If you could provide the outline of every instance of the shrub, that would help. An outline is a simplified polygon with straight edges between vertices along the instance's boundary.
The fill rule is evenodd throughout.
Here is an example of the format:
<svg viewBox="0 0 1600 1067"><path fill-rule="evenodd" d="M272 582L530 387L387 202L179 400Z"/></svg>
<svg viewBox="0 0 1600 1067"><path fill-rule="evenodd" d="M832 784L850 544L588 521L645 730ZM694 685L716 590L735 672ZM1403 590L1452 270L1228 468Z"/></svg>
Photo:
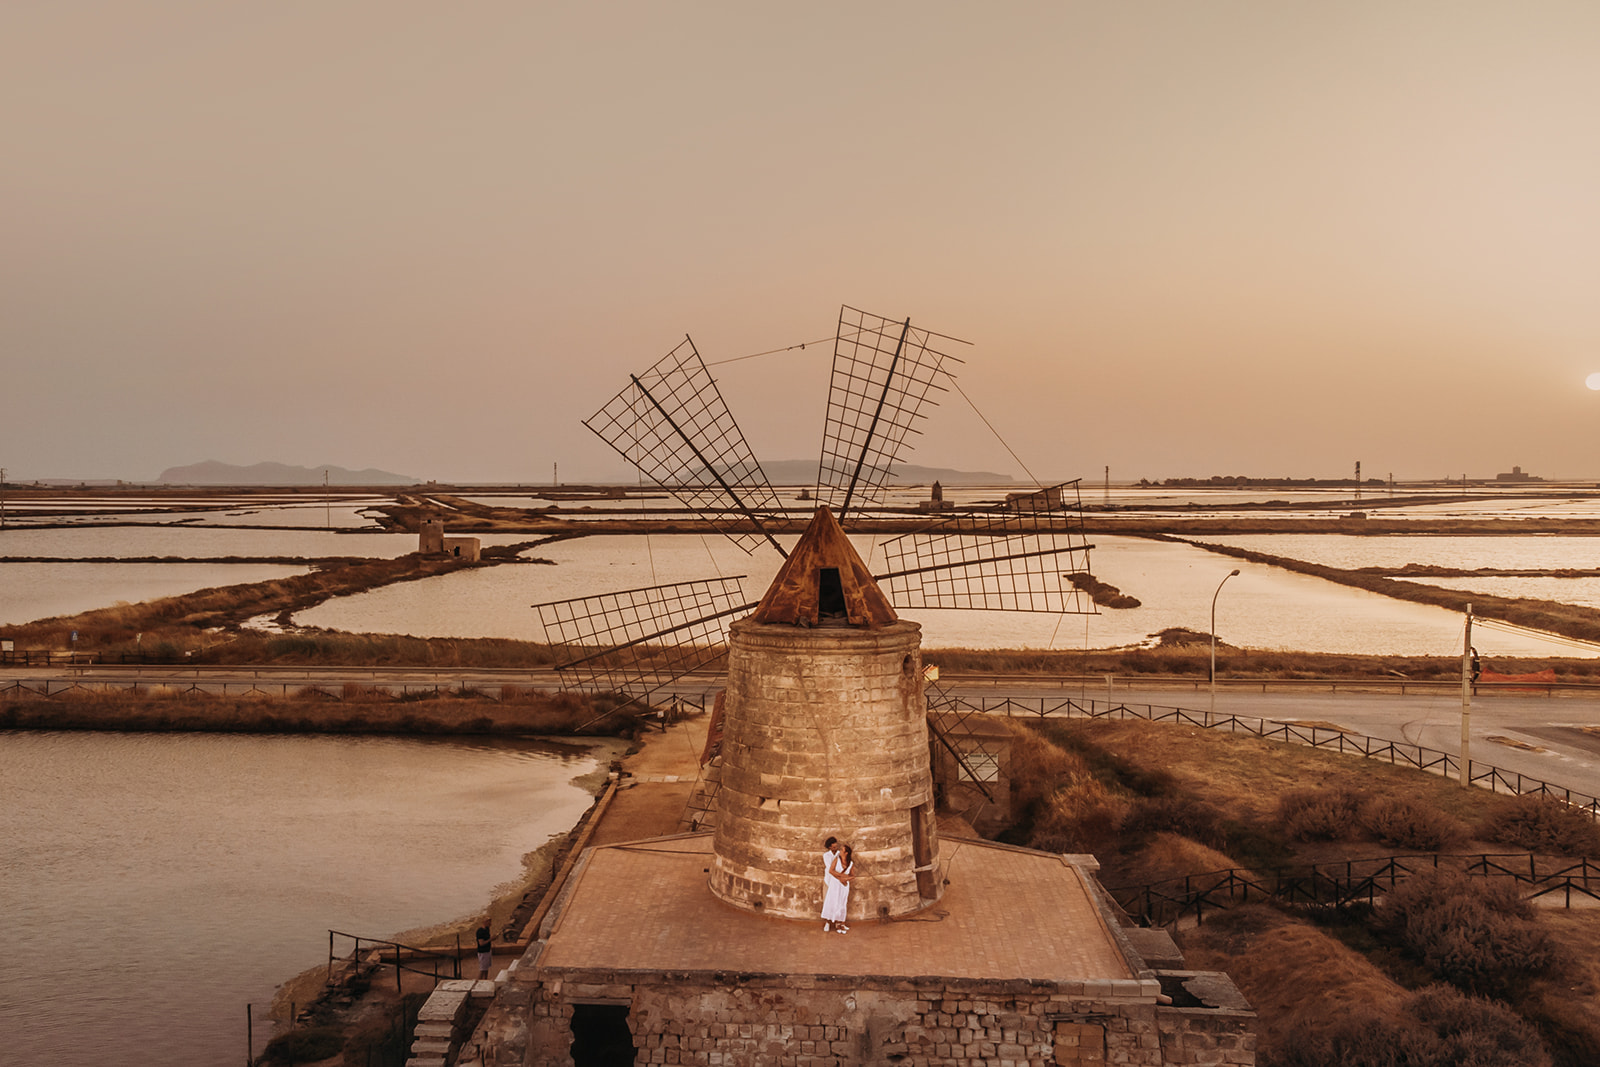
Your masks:
<svg viewBox="0 0 1600 1067"><path fill-rule="evenodd" d="M1450 815L1430 805L1401 798L1380 796L1369 798L1359 807L1359 823L1368 833L1382 843L1399 848L1433 851L1446 851L1462 847L1468 836L1466 827Z"/></svg>
<svg viewBox="0 0 1600 1067"><path fill-rule="evenodd" d="M1127 798L1115 793L1092 775L1081 773L1072 775L1051 794L1042 799L1033 815L1032 840L1046 839L1054 845L1069 841L1074 847L1060 851L1087 852L1110 843L1119 830L1131 806Z"/></svg>
<svg viewBox="0 0 1600 1067"><path fill-rule="evenodd" d="M1398 1019L1369 1008L1348 1015L1327 1031L1283 1048L1272 1060L1281 1067L1549 1067L1552 1059L1534 1028L1503 1004L1469 996L1448 987L1434 985L1407 996Z"/></svg>
<svg viewBox="0 0 1600 1067"><path fill-rule="evenodd" d="M1322 840L1347 840L1359 835L1361 828L1358 815L1364 798L1358 792L1346 789L1327 789L1312 791L1301 791L1284 794L1279 803L1278 814L1285 833L1292 838L1303 841Z"/></svg>
<svg viewBox="0 0 1600 1067"><path fill-rule="evenodd" d="M1538 852L1577 856L1600 856L1600 826L1584 811L1549 796L1527 795L1518 798L1487 819L1479 831L1481 836L1499 843Z"/></svg>
<svg viewBox="0 0 1600 1067"><path fill-rule="evenodd" d="M1440 1054L1438 1064L1468 1064L1479 1067L1548 1067L1551 1061L1543 1043L1533 1027L1505 1005L1493 1001L1467 995L1446 986L1433 985L1412 994L1407 1006L1413 1017L1437 1042Z"/></svg>
<svg viewBox="0 0 1600 1067"><path fill-rule="evenodd" d="M1174 833L1194 840L1214 849L1224 849L1227 843L1226 820L1221 811L1211 804L1195 799L1183 800L1167 797L1142 797L1135 800L1120 829L1126 837L1141 839L1157 833Z"/></svg>
<svg viewBox="0 0 1600 1067"><path fill-rule="evenodd" d="M1433 974L1468 992L1506 997L1525 982L1550 970L1557 957L1549 934L1535 921L1532 909L1517 896L1515 885L1491 884L1448 867L1415 873L1389 893L1378 913L1380 921Z"/></svg>

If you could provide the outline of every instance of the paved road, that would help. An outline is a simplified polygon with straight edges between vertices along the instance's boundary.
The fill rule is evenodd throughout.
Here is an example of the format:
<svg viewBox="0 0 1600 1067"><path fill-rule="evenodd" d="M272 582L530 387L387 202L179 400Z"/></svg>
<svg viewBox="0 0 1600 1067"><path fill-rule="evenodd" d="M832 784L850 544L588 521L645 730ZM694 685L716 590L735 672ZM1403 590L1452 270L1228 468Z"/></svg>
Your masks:
<svg viewBox="0 0 1600 1067"><path fill-rule="evenodd" d="M1470 715L1471 759L1600 797L1600 693L1550 696L1499 691L1476 696ZM463 669L241 666L146 667L16 668L0 670L0 689L16 683L35 685L48 681L53 689L73 681L119 685L197 687L215 692L240 692L254 686L270 692L352 683L414 689L474 687L493 691L504 684L556 689L560 683L554 671L509 669ZM1269 720L1329 723L1360 734L1459 754L1462 710L1459 690L1409 691L1405 694L1353 690L1311 691L1299 688L1263 692L1224 687L1218 691L1216 712ZM1054 684L1036 679L1016 682L948 679L945 689L961 696L1053 701L1065 697L1104 702L1109 694L1103 685L1069 682ZM1117 702L1207 710L1210 693L1189 683L1127 687L1118 683L1110 694ZM717 689L719 679L704 677L680 681L671 690L694 698Z"/></svg>

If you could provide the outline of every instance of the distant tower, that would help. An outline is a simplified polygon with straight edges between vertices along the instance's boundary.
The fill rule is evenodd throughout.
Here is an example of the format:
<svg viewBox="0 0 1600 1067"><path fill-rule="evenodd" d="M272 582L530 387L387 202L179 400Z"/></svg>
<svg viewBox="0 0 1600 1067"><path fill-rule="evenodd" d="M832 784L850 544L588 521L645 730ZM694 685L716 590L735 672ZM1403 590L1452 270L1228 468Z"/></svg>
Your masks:
<svg viewBox="0 0 1600 1067"><path fill-rule="evenodd" d="M918 624L899 620L828 509L820 508L753 615L731 626L721 777L710 889L724 902L762 914L800 919L817 919L822 897L823 841L831 835L853 846L859 873L850 891L850 918L896 917L917 911L939 900L943 887L935 873L938 852Z"/></svg>
<svg viewBox="0 0 1600 1067"><path fill-rule="evenodd" d="M1355 497L1358 502L1361 498L1362 487L1361 476L1361 465L1360 461L1356 461L1355 466Z"/></svg>
<svg viewBox="0 0 1600 1067"><path fill-rule="evenodd" d="M442 520L425 520L421 526L419 538L419 553L426 555L433 554L442 554L444 550L443 536L444 532L444 524Z"/></svg>

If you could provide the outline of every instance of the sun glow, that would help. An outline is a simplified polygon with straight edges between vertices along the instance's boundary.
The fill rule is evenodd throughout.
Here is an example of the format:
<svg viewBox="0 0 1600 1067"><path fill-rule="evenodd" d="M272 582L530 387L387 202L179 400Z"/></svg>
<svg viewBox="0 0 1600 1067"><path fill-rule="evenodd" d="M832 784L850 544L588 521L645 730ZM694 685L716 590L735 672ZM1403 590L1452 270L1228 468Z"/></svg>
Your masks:
<svg viewBox="0 0 1600 1067"><path fill-rule="evenodd" d="M1600 391L1600 372L1590 374L1585 380L1585 383L1590 390Z"/></svg>

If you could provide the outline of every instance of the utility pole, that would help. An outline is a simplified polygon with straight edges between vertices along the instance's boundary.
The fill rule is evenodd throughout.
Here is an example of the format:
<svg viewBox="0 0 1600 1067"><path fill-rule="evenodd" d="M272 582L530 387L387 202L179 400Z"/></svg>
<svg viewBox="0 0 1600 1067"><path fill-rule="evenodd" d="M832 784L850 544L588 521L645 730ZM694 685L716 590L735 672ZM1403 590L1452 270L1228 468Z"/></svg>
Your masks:
<svg viewBox="0 0 1600 1067"><path fill-rule="evenodd" d="M1359 502L1361 498L1362 487L1361 482L1361 465L1360 461L1356 461L1355 466L1355 499Z"/></svg>
<svg viewBox="0 0 1600 1067"><path fill-rule="evenodd" d="M552 486L554 487L559 486L558 467L558 463L553 462L552 467L553 472L552 475Z"/></svg>
<svg viewBox="0 0 1600 1067"><path fill-rule="evenodd" d="M1463 787L1471 786L1470 768L1470 744L1469 733L1471 706L1472 678L1472 606L1468 604L1466 610L1462 667L1462 700L1460 782Z"/></svg>
<svg viewBox="0 0 1600 1067"><path fill-rule="evenodd" d="M0 466L0 529L4 528L6 523L5 504L5 495L4 495L6 476L6 469Z"/></svg>
<svg viewBox="0 0 1600 1067"><path fill-rule="evenodd" d="M1104 503L1107 508L1110 503L1109 496L1109 465L1104 467Z"/></svg>
<svg viewBox="0 0 1600 1067"><path fill-rule="evenodd" d="M1210 715L1214 716L1215 712L1216 678L1216 632L1215 619L1216 603L1222 587L1231 577L1239 575L1239 569L1235 568L1218 583L1211 606L1211 626L1210 685L1210 702L1209 709Z"/></svg>
<svg viewBox="0 0 1600 1067"><path fill-rule="evenodd" d="M324 470L325 524L325 528L331 529L331 499L329 491L329 470L325 466Z"/></svg>

